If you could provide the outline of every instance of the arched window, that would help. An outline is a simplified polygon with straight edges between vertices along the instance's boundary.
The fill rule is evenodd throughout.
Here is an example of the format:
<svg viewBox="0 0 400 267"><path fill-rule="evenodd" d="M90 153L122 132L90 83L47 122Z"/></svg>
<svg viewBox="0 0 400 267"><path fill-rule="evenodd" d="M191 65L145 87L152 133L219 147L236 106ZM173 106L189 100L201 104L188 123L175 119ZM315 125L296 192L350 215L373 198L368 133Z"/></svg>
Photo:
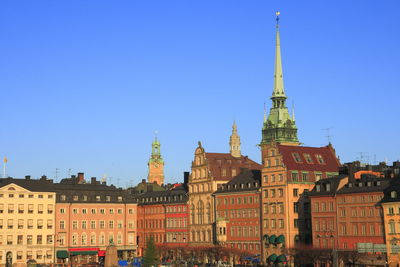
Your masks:
<svg viewBox="0 0 400 267"><path fill-rule="evenodd" d="M191 223L194 224L195 224L195 207L193 203L191 206L190 214L191 216Z"/></svg>
<svg viewBox="0 0 400 267"><path fill-rule="evenodd" d="M198 220L198 224L203 224L204 222L204 205L202 201L199 201L198 204L197 208Z"/></svg>

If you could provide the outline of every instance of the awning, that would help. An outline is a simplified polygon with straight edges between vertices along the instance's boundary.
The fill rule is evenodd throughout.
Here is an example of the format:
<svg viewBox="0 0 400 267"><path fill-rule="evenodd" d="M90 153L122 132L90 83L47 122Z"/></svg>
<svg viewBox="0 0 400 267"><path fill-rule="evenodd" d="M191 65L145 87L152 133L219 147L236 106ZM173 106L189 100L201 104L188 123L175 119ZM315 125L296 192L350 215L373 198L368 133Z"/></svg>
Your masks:
<svg viewBox="0 0 400 267"><path fill-rule="evenodd" d="M269 243L271 244L275 244L276 240L276 235L271 235L269 238Z"/></svg>
<svg viewBox="0 0 400 267"><path fill-rule="evenodd" d="M104 250L99 250L98 252L98 256L105 256L106 251Z"/></svg>
<svg viewBox="0 0 400 267"><path fill-rule="evenodd" d="M98 251L90 250L84 250L80 251L70 251L70 255L72 256L77 255L97 255Z"/></svg>
<svg viewBox="0 0 400 267"><path fill-rule="evenodd" d="M285 242L285 238L284 235L279 235L276 240L276 243L279 244L284 243Z"/></svg>
<svg viewBox="0 0 400 267"><path fill-rule="evenodd" d="M62 259L68 258L69 257L68 255L68 251L64 250L61 250L56 252L56 257Z"/></svg>
<svg viewBox="0 0 400 267"><path fill-rule="evenodd" d="M277 260L277 256L275 253L273 254L268 257L268 261L275 262L276 258Z"/></svg>
<svg viewBox="0 0 400 267"><path fill-rule="evenodd" d="M279 263L281 263L286 261L286 256L284 255L280 255L276 258L276 262Z"/></svg>

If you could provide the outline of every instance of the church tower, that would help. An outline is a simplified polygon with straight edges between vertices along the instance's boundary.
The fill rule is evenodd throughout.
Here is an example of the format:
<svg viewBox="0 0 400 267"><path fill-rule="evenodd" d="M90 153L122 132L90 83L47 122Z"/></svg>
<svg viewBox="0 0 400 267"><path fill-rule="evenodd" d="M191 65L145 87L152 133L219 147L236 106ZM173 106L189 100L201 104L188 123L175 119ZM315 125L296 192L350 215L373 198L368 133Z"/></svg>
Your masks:
<svg viewBox="0 0 400 267"><path fill-rule="evenodd" d="M148 173L148 183L152 183L156 182L159 186L160 185L164 184L164 162L161 156L160 149L160 143L157 139L157 137L155 137L155 139L152 143L152 151L150 159L148 163L149 172Z"/></svg>
<svg viewBox="0 0 400 267"><path fill-rule="evenodd" d="M286 101L287 97L285 93L284 87L282 65L280 44L279 21L279 13L278 11L276 22L276 46L275 57L274 80L273 90L271 98L272 104L268 117L266 115L266 111L264 111L264 119L262 131L262 139L261 144L268 144L274 141L279 143L286 144L299 145L299 141L297 135L297 128L295 124L294 112L292 117L290 116L289 111L286 105Z"/></svg>
<svg viewBox="0 0 400 267"><path fill-rule="evenodd" d="M230 152L231 156L238 158L241 157L241 149L240 144L241 146L240 137L237 132L237 128L235 120L232 127L232 134L231 134L229 143L230 147Z"/></svg>

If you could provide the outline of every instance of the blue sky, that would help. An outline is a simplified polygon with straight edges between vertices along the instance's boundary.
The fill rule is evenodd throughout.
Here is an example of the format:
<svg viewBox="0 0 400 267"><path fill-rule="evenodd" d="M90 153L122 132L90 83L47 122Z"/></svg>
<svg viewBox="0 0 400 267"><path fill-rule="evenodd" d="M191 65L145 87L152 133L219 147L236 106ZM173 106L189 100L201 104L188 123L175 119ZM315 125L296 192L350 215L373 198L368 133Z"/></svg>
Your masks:
<svg viewBox="0 0 400 267"><path fill-rule="evenodd" d="M65 177L68 173L85 172L86 177L108 175L113 183L123 186L134 184L147 176L147 165L155 129L159 132L167 182L181 181L183 171L189 171L197 141L201 140L207 152L229 152L228 142L232 123L236 119L242 142L242 152L259 162L261 155L256 145L260 142L264 102L270 107L273 78L275 11L281 11L281 40L284 78L289 107L294 101L299 138L307 146L327 145L326 128L331 128L332 142L342 162L360 159L360 152L364 152L364 160L391 162L400 158L399 123L400 51L399 17L400 1L378 1L208 1L46 1L1 1L0 6L0 84L1 108L0 155L9 157L8 174L14 177L46 175L54 179L58 167L58 177Z"/></svg>

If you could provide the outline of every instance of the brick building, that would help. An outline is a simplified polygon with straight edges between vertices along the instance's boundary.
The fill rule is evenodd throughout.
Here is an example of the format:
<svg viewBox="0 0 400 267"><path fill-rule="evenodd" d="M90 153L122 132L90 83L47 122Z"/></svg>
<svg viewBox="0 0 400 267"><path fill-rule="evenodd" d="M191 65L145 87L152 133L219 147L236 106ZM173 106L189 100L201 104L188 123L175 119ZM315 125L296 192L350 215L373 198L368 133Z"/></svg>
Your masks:
<svg viewBox="0 0 400 267"><path fill-rule="evenodd" d="M229 248L240 250L249 257L259 262L259 257L261 253L261 217L260 212L261 204L261 195L260 191L261 185L261 172L258 170L249 170L245 169L239 174L226 184L220 185L218 189L213 195L215 199L216 207L215 213L216 223L216 236L217 244ZM241 259L230 259L236 263Z"/></svg>
<svg viewBox="0 0 400 267"><path fill-rule="evenodd" d="M137 196L138 206L138 255L143 257L146 244L150 237L152 237L157 247L163 247L168 246L172 248L186 245L189 240L188 235L188 223L187 190L182 186L178 186L178 187L163 191L149 192Z"/></svg>
<svg viewBox="0 0 400 267"><path fill-rule="evenodd" d="M360 179L352 179L347 176L342 175L337 177L321 180L317 182L315 187L309 195L311 200L313 233L313 247L319 249L333 249L339 251L339 261L341 253L352 251L359 253L357 261L360 264L384 264L385 258L381 255L386 252L385 237L382 209L381 210L380 202L383 197L383 191L388 185L390 180L369 175L362 175Z"/></svg>

